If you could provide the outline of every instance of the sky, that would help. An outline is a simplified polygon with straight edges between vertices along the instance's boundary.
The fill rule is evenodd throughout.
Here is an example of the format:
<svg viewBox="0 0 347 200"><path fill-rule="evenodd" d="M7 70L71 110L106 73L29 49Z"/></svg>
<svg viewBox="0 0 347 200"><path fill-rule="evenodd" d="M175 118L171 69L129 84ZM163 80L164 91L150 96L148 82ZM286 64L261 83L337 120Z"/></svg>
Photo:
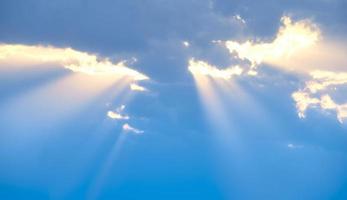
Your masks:
<svg viewBox="0 0 347 200"><path fill-rule="evenodd" d="M247 0L67 0L0 0L0 199L8 200L17 199L88 199L150 199L195 200L268 199L347 200L347 66L347 0L265 0L258 2Z"/></svg>

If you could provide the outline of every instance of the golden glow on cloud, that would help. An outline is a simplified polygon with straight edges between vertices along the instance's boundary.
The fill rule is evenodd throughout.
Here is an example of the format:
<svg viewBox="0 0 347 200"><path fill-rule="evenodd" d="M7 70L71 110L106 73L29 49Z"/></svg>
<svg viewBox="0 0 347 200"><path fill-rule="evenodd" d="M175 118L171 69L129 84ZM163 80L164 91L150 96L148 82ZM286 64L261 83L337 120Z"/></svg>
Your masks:
<svg viewBox="0 0 347 200"><path fill-rule="evenodd" d="M91 75L111 75L124 76L129 77L134 80L145 80L149 78L143 74L132 69L126 66L124 61L114 64L107 58L101 58L96 55L84 52L79 51L69 48L60 48L49 46L34 46L15 44L0 44L0 62L5 63L15 64L22 65L49 64L54 64L62 66L70 70L75 72L79 72Z"/></svg>
<svg viewBox="0 0 347 200"><path fill-rule="evenodd" d="M203 61L197 60L196 60L193 58L189 60L189 64L188 68L191 73L194 74L198 74L211 77L213 78L230 79L234 76L237 75L241 75L243 71L238 65L224 69L219 69L215 66L209 64Z"/></svg>
<svg viewBox="0 0 347 200"><path fill-rule="evenodd" d="M234 41L226 41L225 45L231 53L236 53L240 59L246 59L250 61L252 67L255 67L263 62L268 63L274 63L283 62L283 59L290 59L292 55L308 48L317 43L320 37L320 32L316 25L309 21L305 20L294 22L289 17L285 16L281 18L282 24L275 38L272 42L258 42L248 41L241 43Z"/></svg>
<svg viewBox="0 0 347 200"><path fill-rule="evenodd" d="M327 71L312 71L311 74L313 80L308 82L307 83L306 87L311 91L309 92L315 93L319 91L327 89L328 87L341 85L346 84L347 84L347 73Z"/></svg>
<svg viewBox="0 0 347 200"><path fill-rule="evenodd" d="M305 88L302 89L293 93L292 96L296 104L298 114L300 118L304 118L306 110L310 108L319 108L323 110L332 110L336 112L337 118L341 124L347 117L347 103L339 104L334 101L329 93L337 89L335 88L347 84L347 73L343 73L327 71L315 71L311 73L312 80L306 82Z"/></svg>
<svg viewBox="0 0 347 200"><path fill-rule="evenodd" d="M331 92L335 87L347 84L347 74L344 69L347 64L347 60L345 54L347 52L345 40L323 38L323 34L316 24L309 20L293 21L290 17L284 16L281 19L282 24L273 40L269 42L258 40L256 42L249 40L243 43L235 41L217 42L220 44L224 44L231 54L236 56L237 59L246 60L250 63L250 69L247 74L252 75L257 75L256 67L263 63L269 64L274 67L278 67L284 70L291 70L297 73L309 74L312 80L305 82L305 88L297 91L291 95L296 103L297 111L300 118L304 118L306 110L310 108L318 108L322 110L331 110L336 112L338 120L342 123L347 116L346 112L347 103L343 104L337 103L332 97Z"/></svg>

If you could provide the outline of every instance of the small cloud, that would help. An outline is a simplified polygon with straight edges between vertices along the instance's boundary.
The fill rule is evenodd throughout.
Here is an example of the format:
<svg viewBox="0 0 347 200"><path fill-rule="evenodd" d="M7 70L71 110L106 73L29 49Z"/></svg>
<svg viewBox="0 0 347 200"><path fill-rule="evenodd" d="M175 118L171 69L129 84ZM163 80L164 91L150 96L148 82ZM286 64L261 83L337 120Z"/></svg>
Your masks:
<svg viewBox="0 0 347 200"><path fill-rule="evenodd" d="M127 133L143 134L145 132L142 130L140 130L131 126L127 123L125 123L122 127L123 131Z"/></svg>
<svg viewBox="0 0 347 200"><path fill-rule="evenodd" d="M148 90L146 88L139 85L135 83L134 83L130 85L130 89L134 91L142 91L143 92Z"/></svg>
<svg viewBox="0 0 347 200"><path fill-rule="evenodd" d="M117 111L109 111L107 112L107 116L112 119L121 120L129 120L130 118L129 116L121 114L125 108L125 105L121 105L120 107L115 110Z"/></svg>
<svg viewBox="0 0 347 200"><path fill-rule="evenodd" d="M212 42L211 40L212 44L216 44L219 45L223 44L223 41L221 40L212 40Z"/></svg>
<svg viewBox="0 0 347 200"><path fill-rule="evenodd" d="M130 117L126 115L122 115L116 112L112 111L108 111L107 114L108 117L112 119L123 120L128 120L129 118Z"/></svg>
<svg viewBox="0 0 347 200"><path fill-rule="evenodd" d="M234 19L243 24L246 24L246 21L238 14L232 17L234 18Z"/></svg>
<svg viewBox="0 0 347 200"><path fill-rule="evenodd" d="M190 45L191 44L187 41L183 41L182 43L184 47L189 47Z"/></svg>
<svg viewBox="0 0 347 200"><path fill-rule="evenodd" d="M237 65L224 69L219 69L215 66L209 64L203 61L197 60L196 60L193 58L189 60L189 64L188 68L190 72L194 74L198 74L208 76L215 78L229 79L233 77L234 76L238 76L242 74L243 70L242 68Z"/></svg>
<svg viewBox="0 0 347 200"><path fill-rule="evenodd" d="M298 149L303 148L303 145L297 145L290 143L287 145L288 148L293 149Z"/></svg>

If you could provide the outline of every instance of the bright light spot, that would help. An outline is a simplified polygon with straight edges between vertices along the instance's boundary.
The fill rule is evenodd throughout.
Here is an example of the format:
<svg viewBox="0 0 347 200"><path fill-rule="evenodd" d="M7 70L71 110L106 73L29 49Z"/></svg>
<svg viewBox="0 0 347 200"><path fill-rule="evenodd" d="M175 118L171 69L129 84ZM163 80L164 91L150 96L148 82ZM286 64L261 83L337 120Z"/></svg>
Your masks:
<svg viewBox="0 0 347 200"><path fill-rule="evenodd" d="M134 91L141 91L139 92L147 91L147 89L146 88L139 85L135 83L134 83L130 85L130 89Z"/></svg>
<svg viewBox="0 0 347 200"><path fill-rule="evenodd" d="M234 76L237 75L237 76L242 74L243 71L238 65L230 67L226 69L219 69L215 66L209 64L203 61L196 60L193 58L189 60L189 64L188 68L190 72L194 74L198 74L212 77L213 78L230 79Z"/></svg>
<svg viewBox="0 0 347 200"><path fill-rule="evenodd" d="M189 47L190 45L191 44L187 41L183 41L182 43L184 47Z"/></svg>
<svg viewBox="0 0 347 200"><path fill-rule="evenodd" d="M108 111L107 114L108 117L112 119L123 120L128 120L129 118L130 117L126 115L122 115L116 112L112 111Z"/></svg>
<svg viewBox="0 0 347 200"><path fill-rule="evenodd" d="M60 48L49 46L34 46L15 44L0 44L0 62L22 65L49 64L54 64L62 66L70 70L75 72L79 72L91 75L111 75L124 76L129 77L134 80L145 80L149 78L143 74L127 67L125 64L126 61L122 61L118 63L114 64L107 58L101 58L96 55L88 53L75 50L71 48Z"/></svg>

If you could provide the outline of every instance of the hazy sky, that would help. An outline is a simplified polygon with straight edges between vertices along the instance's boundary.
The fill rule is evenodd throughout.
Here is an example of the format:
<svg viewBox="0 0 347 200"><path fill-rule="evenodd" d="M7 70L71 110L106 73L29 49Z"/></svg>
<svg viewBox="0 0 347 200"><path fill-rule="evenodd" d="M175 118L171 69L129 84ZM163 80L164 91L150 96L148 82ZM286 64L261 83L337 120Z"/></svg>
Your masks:
<svg viewBox="0 0 347 200"><path fill-rule="evenodd" d="M185 199L189 200L218 199L302 199L306 200L347 199L347 0L267 0L261 1L239 0L56 0L0 0L0 199L152 199Z"/></svg>

